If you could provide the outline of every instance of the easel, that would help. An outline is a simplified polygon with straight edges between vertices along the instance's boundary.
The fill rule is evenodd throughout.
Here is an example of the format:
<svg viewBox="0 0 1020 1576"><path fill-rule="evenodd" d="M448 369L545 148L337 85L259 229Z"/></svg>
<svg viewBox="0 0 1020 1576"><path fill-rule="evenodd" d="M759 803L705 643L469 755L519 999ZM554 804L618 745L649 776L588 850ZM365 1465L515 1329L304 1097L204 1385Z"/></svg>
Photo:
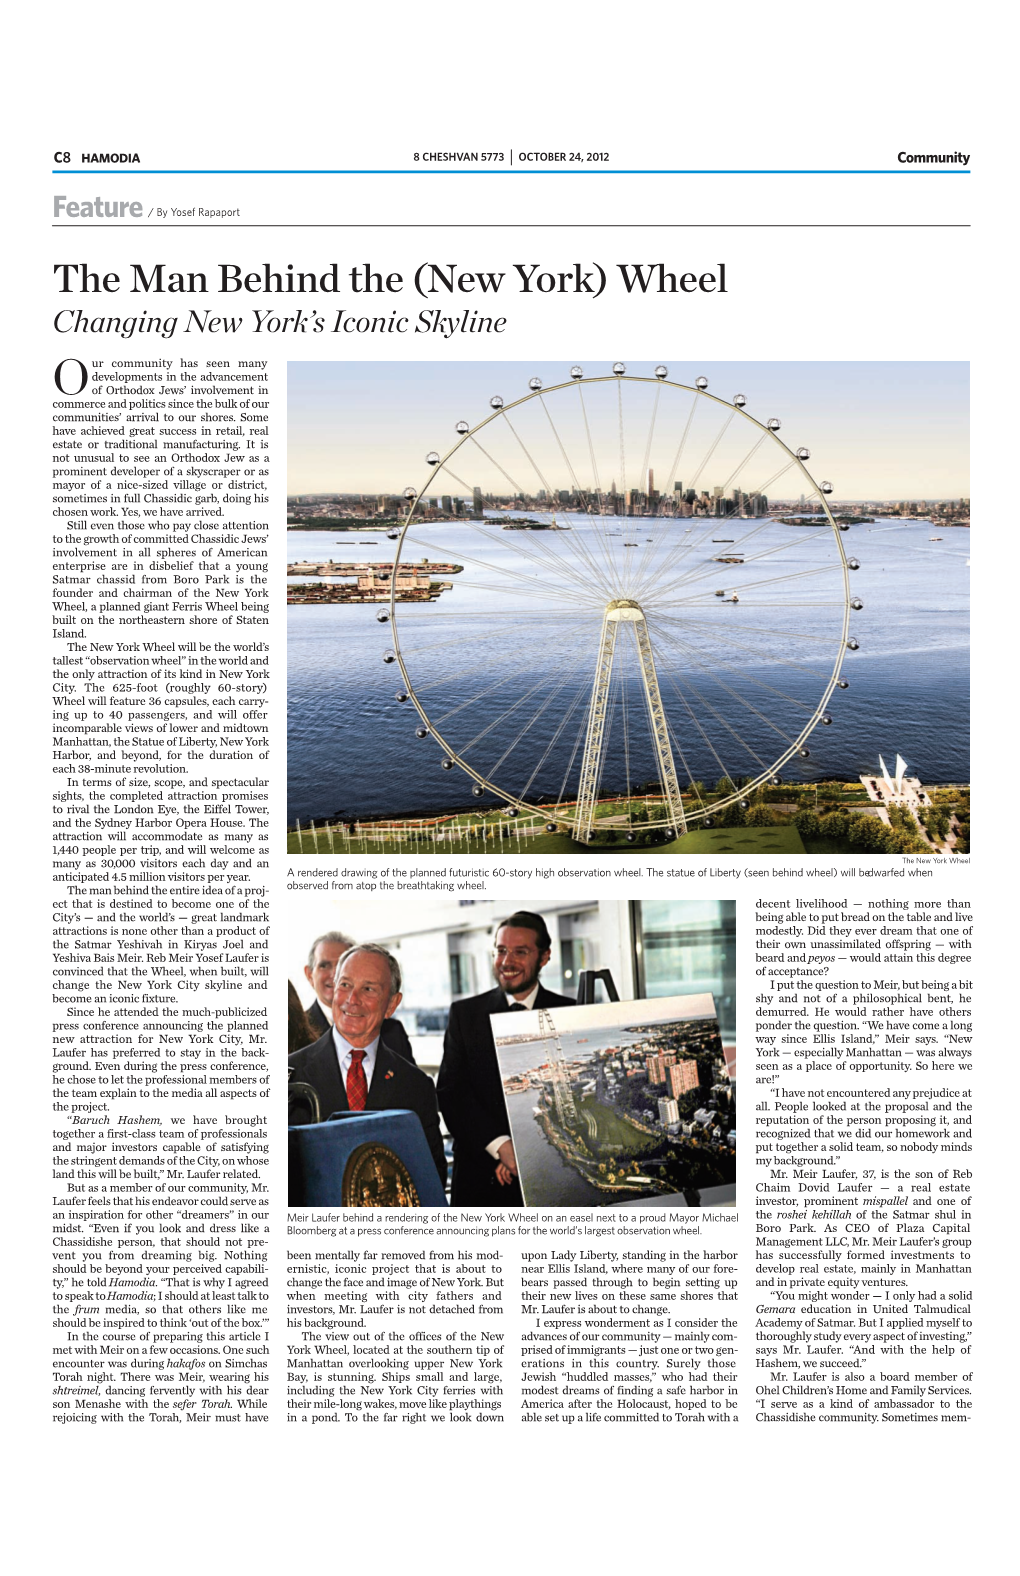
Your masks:
<svg viewBox="0 0 1020 1576"><path fill-rule="evenodd" d="M592 1005L595 1001L595 986L597 981L601 980L605 988L607 1000L611 1002L618 1002L620 999L609 968L597 970L579 970L577 1005Z"/></svg>

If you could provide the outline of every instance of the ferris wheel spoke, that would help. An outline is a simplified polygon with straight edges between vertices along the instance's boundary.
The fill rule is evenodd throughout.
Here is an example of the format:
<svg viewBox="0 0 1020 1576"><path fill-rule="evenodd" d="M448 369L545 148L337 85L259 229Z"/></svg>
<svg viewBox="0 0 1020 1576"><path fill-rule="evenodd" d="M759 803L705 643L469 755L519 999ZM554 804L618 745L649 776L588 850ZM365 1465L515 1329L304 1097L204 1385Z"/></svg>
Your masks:
<svg viewBox="0 0 1020 1576"><path fill-rule="evenodd" d="M698 699L700 703L716 720L723 729L729 733L740 749L764 769L767 764L743 737L737 728L725 718L707 698L687 674L684 681ZM668 661L666 665L667 672L675 683L679 683L679 677ZM724 775L732 781L735 775L724 767ZM721 763L721 758L714 749L715 758ZM781 730L775 730L783 737Z"/></svg>
<svg viewBox="0 0 1020 1576"><path fill-rule="evenodd" d="M418 660L444 650L464 648L464 631L445 633L442 638L423 643L402 641L401 646L401 655ZM508 611L496 615L500 622L499 627L471 634L474 648L483 647L489 642L499 642L504 648L509 632L505 624L505 620L511 620L514 628L519 620L513 612ZM558 637L572 643L576 639L576 634L562 629L543 641L545 645L555 644ZM576 619L577 623L590 624L590 620Z"/></svg>
<svg viewBox="0 0 1020 1576"><path fill-rule="evenodd" d="M744 682L775 696L796 708L810 712L814 709L811 703L788 693L756 677L745 669L735 667L725 661L715 653L712 660L733 677L734 681ZM667 643L681 650L690 651L690 648L675 638L666 637ZM800 670L807 672L811 670Z"/></svg>
<svg viewBox="0 0 1020 1576"><path fill-rule="evenodd" d="M642 478L647 477L648 473L651 454L651 449L658 412L661 393L661 387L657 385L656 389L645 447L641 473Z"/></svg>
<svg viewBox="0 0 1020 1576"><path fill-rule="evenodd" d="M747 593L766 586L791 583L829 573L837 570L842 573L842 564L832 563L801 570L792 570L787 574L769 577L742 585L740 594L741 598ZM700 573L690 575L681 584L685 589L710 579L717 581L720 577L717 571L706 569ZM677 603L694 599L676 599Z"/></svg>
<svg viewBox="0 0 1020 1576"><path fill-rule="evenodd" d="M713 531L740 518L740 511L747 506L747 502L757 497L767 496L767 490L796 463L792 457L742 503L731 502L729 509L721 515L710 517L701 535L692 535L692 539L678 544L671 559L664 564L660 572L662 578L672 571L676 565L691 553L705 546L710 539ZM750 540L773 522L770 516L765 515L760 518L759 524L733 544L735 552L742 543Z"/></svg>
<svg viewBox="0 0 1020 1576"><path fill-rule="evenodd" d="M549 700L537 712L526 720L512 740L504 748L500 756L483 774L487 777L498 771L513 753L522 739L530 730L544 711ZM501 717L497 719L465 746L462 754L473 748L497 726L502 723L526 701L538 686L529 691ZM560 688L568 681L564 680ZM580 664L575 664L575 671Z"/></svg>
<svg viewBox="0 0 1020 1576"><path fill-rule="evenodd" d="M481 559L458 550L458 556L467 562L479 567L487 573L498 574L506 578L518 581L534 594L534 580L522 571L513 569L487 559ZM414 546L425 547L433 551L443 552L449 549L422 537L413 537Z"/></svg>
<svg viewBox="0 0 1020 1576"><path fill-rule="evenodd" d="M583 590L590 592L591 588L580 572L570 567L562 554L534 536L528 543L518 541L513 544L516 552L541 567L551 564L561 574L574 581ZM475 522L471 528L475 529L496 547L501 549L506 546L505 540L496 530L482 531Z"/></svg>
<svg viewBox="0 0 1020 1576"><path fill-rule="evenodd" d="M500 413L538 477L547 496L547 500L553 502L554 490L550 485L541 468L510 419L505 410ZM587 549L580 537L570 545L585 558L591 573L601 580L601 571ZM535 541L532 545L540 551L547 550L546 544Z"/></svg>
<svg viewBox="0 0 1020 1576"><path fill-rule="evenodd" d="M718 766L723 776L728 776L729 772L716 747L687 698L682 686L673 672L667 664L665 671L667 681L679 700L688 718Z"/></svg>
<svg viewBox="0 0 1020 1576"><path fill-rule="evenodd" d="M817 645L829 648L832 643L830 638L801 631L760 626L756 625L747 625L747 632L756 636L762 636L788 638L799 641L807 645ZM684 620L694 628L710 630L711 626L701 623L696 619Z"/></svg>
<svg viewBox="0 0 1020 1576"><path fill-rule="evenodd" d="M812 677L817 677L817 668L811 668L787 658L771 653L764 659L759 645L752 645L739 641L735 636L713 631L712 638L717 642L753 656L759 661L765 661L770 665L783 666ZM687 632L691 632L691 621L687 619L669 619L657 614L654 622L656 626L663 622L670 624L675 623Z"/></svg>
<svg viewBox="0 0 1020 1576"><path fill-rule="evenodd" d="M736 689L719 677L719 669L725 671L736 682L751 683L782 699L799 710L812 712L817 708L809 703L789 695L773 687L759 682L743 670L734 668L717 655L713 657L711 665L702 660L688 644L675 638L668 643L684 656L741 704L756 715L789 743L789 736L779 729L749 700Z"/></svg>
<svg viewBox="0 0 1020 1576"><path fill-rule="evenodd" d="M470 437L472 443L476 446L489 462L493 466L499 471L510 484L514 492L514 496L524 496L524 491L510 474L485 448L472 433Z"/></svg>
<svg viewBox="0 0 1020 1576"><path fill-rule="evenodd" d="M605 502L602 489L582 386L579 382L577 386L596 494L599 499L599 509L600 531L610 577L615 589L619 590L619 574L604 523L605 513Z"/></svg>
<svg viewBox="0 0 1020 1576"><path fill-rule="evenodd" d="M589 501L590 492L582 487L558 429L544 397L540 395L540 402L556 441L578 498L583 504L585 517L593 527L605 560L607 572L612 573L612 559L608 541L602 522L602 496L600 491L596 490L599 506L597 513L591 509Z"/></svg>
<svg viewBox="0 0 1020 1576"><path fill-rule="evenodd" d="M685 426L679 442L667 480L667 491L671 489L675 481L676 475L684 450L699 399L698 393L694 391Z"/></svg>
<svg viewBox="0 0 1020 1576"><path fill-rule="evenodd" d="M689 484L690 488L696 488L697 483L725 433L728 429L733 419L733 413L730 413L725 419L714 440L708 449Z"/></svg>
<svg viewBox="0 0 1020 1576"><path fill-rule="evenodd" d="M483 729L479 731L466 743L457 748L458 755L465 755L500 725L532 696L541 690L548 682L543 675L507 708L501 712ZM455 717L464 713L494 692L506 689L508 681L504 672L496 681L446 712L439 715L436 720L437 731Z"/></svg>
<svg viewBox="0 0 1020 1576"><path fill-rule="evenodd" d="M585 695L585 685L580 685L575 690L574 697L568 709L562 717L546 748L521 792L520 798L528 792L553 752Z"/></svg>

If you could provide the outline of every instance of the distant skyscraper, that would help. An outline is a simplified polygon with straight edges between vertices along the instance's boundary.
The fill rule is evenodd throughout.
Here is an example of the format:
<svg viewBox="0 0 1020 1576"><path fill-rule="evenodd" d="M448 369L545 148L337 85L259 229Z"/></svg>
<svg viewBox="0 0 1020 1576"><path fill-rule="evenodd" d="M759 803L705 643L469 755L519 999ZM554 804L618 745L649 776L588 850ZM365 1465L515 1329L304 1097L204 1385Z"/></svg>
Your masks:
<svg viewBox="0 0 1020 1576"><path fill-rule="evenodd" d="M692 1089L696 1089L699 1085L698 1065L693 1059L685 1059L669 1068L669 1081L670 1093L675 1098Z"/></svg>
<svg viewBox="0 0 1020 1576"><path fill-rule="evenodd" d="M658 1100L658 1113L660 1121L663 1126L670 1126L679 1122L679 1114L677 1100L667 1098Z"/></svg>

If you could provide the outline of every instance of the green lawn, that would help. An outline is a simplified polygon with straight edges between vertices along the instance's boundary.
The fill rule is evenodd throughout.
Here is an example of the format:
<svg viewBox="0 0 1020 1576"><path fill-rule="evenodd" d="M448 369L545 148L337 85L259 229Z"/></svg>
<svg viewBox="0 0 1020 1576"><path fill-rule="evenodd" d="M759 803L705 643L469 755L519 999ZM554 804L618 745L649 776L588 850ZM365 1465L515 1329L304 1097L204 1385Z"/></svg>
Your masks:
<svg viewBox="0 0 1020 1576"><path fill-rule="evenodd" d="M589 1096L576 1102L581 1120L577 1128L591 1152L596 1153L599 1145L619 1145L630 1155L635 1155L645 1150L657 1148L658 1139L642 1133L608 1108ZM583 1113L589 1113L597 1125L598 1139L590 1138Z"/></svg>
<svg viewBox="0 0 1020 1576"><path fill-rule="evenodd" d="M348 848L336 834L333 851L337 854L370 852L381 854L418 854L428 857L481 853L504 860L528 855L577 854L599 857L630 856L663 858L732 854L785 855L835 851L831 845L813 844L807 849L793 825L758 828L737 827L694 831L671 843L642 846L621 841L612 845L586 847L562 833L540 833L537 837L497 841L471 837L461 841L444 841L433 848L404 838L389 838L382 844L353 841ZM287 852L314 854L317 848L310 830L300 834L288 833ZM320 828L318 835L318 854L330 854L329 834Z"/></svg>

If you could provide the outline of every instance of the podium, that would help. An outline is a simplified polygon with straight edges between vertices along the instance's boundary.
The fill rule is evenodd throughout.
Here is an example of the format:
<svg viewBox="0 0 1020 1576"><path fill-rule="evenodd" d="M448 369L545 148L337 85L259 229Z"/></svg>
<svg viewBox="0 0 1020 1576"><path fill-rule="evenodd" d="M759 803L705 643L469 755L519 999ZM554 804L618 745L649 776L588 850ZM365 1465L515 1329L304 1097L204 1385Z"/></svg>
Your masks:
<svg viewBox="0 0 1020 1576"><path fill-rule="evenodd" d="M406 1110L338 1112L324 1122L288 1128L288 1202L291 1207L329 1208L386 1207L446 1207L446 1197L417 1114Z"/></svg>

